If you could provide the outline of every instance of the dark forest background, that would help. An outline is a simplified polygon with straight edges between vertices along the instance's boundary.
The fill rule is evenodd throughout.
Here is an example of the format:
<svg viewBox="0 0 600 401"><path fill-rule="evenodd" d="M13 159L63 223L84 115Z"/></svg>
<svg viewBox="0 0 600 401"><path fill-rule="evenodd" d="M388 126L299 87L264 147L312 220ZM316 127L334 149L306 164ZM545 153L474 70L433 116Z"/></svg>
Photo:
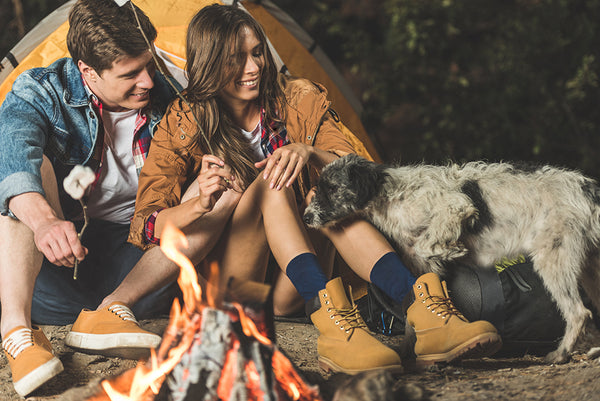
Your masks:
<svg viewBox="0 0 600 401"><path fill-rule="evenodd" d="M600 58L600 0L274 0L313 36L349 82L365 108L362 120L384 161L443 163L448 161L489 160L512 160L551 164L578 169L600 179L600 91L598 79ZM0 55L4 55L18 40L20 36L63 2L59 0L0 0Z"/></svg>

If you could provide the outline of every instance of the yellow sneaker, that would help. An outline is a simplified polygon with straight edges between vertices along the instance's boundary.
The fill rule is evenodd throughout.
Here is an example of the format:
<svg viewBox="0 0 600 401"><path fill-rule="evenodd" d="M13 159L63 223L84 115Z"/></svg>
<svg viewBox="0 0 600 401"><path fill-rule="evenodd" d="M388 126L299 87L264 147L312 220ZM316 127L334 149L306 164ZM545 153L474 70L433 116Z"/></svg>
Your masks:
<svg viewBox="0 0 600 401"><path fill-rule="evenodd" d="M64 340L67 345L82 352L110 356L116 356L129 359L140 359L148 356L150 348L156 348L162 340L160 336L142 329L129 308L114 301L108 307L95 311L85 309L81 311L76 321Z"/></svg>
<svg viewBox="0 0 600 401"><path fill-rule="evenodd" d="M9 332L2 342L2 346L9 363L12 375L13 384L16 392L23 397L29 394L56 375L63 371L63 366L60 360L53 355L51 344L40 328L34 326L33 329L22 326L18 326Z"/></svg>

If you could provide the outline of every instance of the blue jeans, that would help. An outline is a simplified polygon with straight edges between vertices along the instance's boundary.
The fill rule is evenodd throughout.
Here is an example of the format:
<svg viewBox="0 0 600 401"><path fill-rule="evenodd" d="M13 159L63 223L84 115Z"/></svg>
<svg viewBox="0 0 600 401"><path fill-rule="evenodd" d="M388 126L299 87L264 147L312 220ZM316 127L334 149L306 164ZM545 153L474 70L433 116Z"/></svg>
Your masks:
<svg viewBox="0 0 600 401"><path fill-rule="evenodd" d="M45 259L35 284L32 308L32 321L37 324L64 325L73 323L83 308L94 310L108 294L114 291L142 256L144 252L126 241L130 226L101 220L91 220L83 235L82 242L89 252L85 259L79 264L78 279L73 281L73 269L54 265ZM179 293L178 284L174 282L157 291L149 294L133 305L132 310L138 319L167 316L174 298ZM78 229L83 225L79 222Z"/></svg>

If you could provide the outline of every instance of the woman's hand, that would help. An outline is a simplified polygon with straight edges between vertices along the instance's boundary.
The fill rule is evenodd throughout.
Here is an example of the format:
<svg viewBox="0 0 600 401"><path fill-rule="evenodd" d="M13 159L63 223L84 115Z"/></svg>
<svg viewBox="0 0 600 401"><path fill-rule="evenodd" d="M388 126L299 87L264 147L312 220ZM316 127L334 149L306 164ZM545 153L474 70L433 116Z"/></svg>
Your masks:
<svg viewBox="0 0 600 401"><path fill-rule="evenodd" d="M309 161L315 149L311 146L298 143L291 143L275 150L273 154L254 165L259 169L264 167L263 175L263 179L270 181L270 188L275 188L279 191L283 186L290 187L299 175L302 169Z"/></svg>
<svg viewBox="0 0 600 401"><path fill-rule="evenodd" d="M237 191L241 190L237 184L229 166L226 166L223 160L213 155L204 155L202 159L201 170L197 179L199 186L199 193L196 199L201 210L201 212L206 213L210 212L223 193L229 189L233 189Z"/></svg>

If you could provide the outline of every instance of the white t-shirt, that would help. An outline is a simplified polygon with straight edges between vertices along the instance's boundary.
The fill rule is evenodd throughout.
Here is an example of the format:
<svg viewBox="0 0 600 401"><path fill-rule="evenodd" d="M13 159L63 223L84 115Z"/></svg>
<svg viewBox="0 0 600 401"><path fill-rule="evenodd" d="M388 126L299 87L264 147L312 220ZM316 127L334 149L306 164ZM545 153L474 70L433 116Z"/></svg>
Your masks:
<svg viewBox="0 0 600 401"><path fill-rule="evenodd" d="M264 159L265 157L262 150L261 145L261 126L259 121L257 125L253 131L248 131L241 129L242 134L249 140L250 145L253 152L253 157L256 162Z"/></svg>
<svg viewBox="0 0 600 401"><path fill-rule="evenodd" d="M112 112L104 110L102 116L104 127L104 145L103 164L100 177L95 188L91 191L88 202L88 211L90 217L123 224L129 224L135 210L135 201L138 185L138 177L132 151L133 138L138 110L130 110L122 112Z"/></svg>

